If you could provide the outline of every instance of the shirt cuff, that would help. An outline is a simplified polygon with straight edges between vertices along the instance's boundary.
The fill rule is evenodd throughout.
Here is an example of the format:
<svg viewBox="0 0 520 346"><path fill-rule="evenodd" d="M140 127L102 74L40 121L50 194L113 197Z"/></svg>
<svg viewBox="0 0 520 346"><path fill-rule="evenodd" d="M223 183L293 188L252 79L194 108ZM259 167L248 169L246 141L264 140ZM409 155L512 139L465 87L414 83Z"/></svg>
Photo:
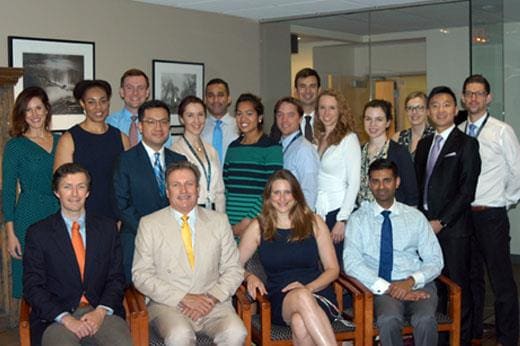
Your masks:
<svg viewBox="0 0 520 346"><path fill-rule="evenodd" d="M69 312L64 312L60 313L55 319L54 318L55 322L62 324L62 320L66 315L70 315Z"/></svg>
<svg viewBox="0 0 520 346"><path fill-rule="evenodd" d="M422 288L425 286L425 278L423 273L421 272L416 272L411 275L411 276L414 280L414 286L411 288L414 289L414 290Z"/></svg>
<svg viewBox="0 0 520 346"><path fill-rule="evenodd" d="M379 295L383 295L388 289L390 285L391 284L387 281L381 278L378 278L375 282L370 288L370 289L374 294Z"/></svg>
<svg viewBox="0 0 520 346"><path fill-rule="evenodd" d="M103 305L99 305L95 308L102 308L106 310L107 311L107 315L109 316L113 315L113 309L107 306Z"/></svg>

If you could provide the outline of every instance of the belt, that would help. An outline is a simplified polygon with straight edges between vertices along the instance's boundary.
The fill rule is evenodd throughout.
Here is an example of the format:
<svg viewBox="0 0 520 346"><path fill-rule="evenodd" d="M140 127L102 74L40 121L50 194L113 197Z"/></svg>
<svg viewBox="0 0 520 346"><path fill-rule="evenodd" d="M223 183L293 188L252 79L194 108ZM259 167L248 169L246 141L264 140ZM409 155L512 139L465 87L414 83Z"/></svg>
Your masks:
<svg viewBox="0 0 520 346"><path fill-rule="evenodd" d="M476 212L480 212L487 211L492 209L497 210L502 209L506 209L506 207L501 206L503 207L486 206L478 205L476 206L471 206L471 211Z"/></svg>
<svg viewBox="0 0 520 346"><path fill-rule="evenodd" d="M211 210L215 210L215 203L211 203ZM199 207L206 208L206 204L198 204Z"/></svg>

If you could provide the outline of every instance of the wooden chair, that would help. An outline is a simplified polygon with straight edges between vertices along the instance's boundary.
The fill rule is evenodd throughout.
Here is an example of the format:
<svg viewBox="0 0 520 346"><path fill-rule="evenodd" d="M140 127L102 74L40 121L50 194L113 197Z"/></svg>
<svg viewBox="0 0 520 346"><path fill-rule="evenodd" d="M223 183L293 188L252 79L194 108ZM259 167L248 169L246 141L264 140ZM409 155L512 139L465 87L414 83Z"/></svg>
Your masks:
<svg viewBox="0 0 520 346"><path fill-rule="evenodd" d="M164 341L153 329L148 323L148 315L144 295L135 289L133 292L137 306L142 314L140 314L139 335L139 345L162 346L164 345ZM237 293L236 298L237 300L242 302L242 304L238 311L239 316L243 319L243 315L251 316L249 312L250 307L246 297L243 294ZM213 345L212 339L208 336L202 333L197 333L197 346L208 345ZM248 329L248 335L244 343L245 346L251 346L250 332ZM248 324L244 322L247 329Z"/></svg>
<svg viewBox="0 0 520 346"><path fill-rule="evenodd" d="M148 324L146 311L142 309L142 306L138 304L137 297L138 292L132 287L130 287L125 290L123 305L125 310L126 318L132 336L133 342L135 346L148 346L148 342L143 342L142 334L142 330L148 328ZM30 329L29 318L31 306L25 299L22 299L20 309L19 329L20 343L21 346L31 346L30 335Z"/></svg>
<svg viewBox="0 0 520 346"><path fill-rule="evenodd" d="M437 280L444 285L446 285L448 290L448 315L436 313L437 324L438 322L437 330L440 332L448 332L450 335L450 345L460 345L461 311L461 289L457 284L444 275L440 275ZM364 345L374 345L374 339L379 333L374 321L374 305L373 295L371 291L357 280L351 277L347 279L363 292L365 305L364 310ZM413 327L407 321L402 333L404 335L409 335L413 334Z"/></svg>
<svg viewBox="0 0 520 346"><path fill-rule="evenodd" d="M271 308L270 303L267 297L258 294L256 300L259 312L252 315L251 301L244 282L239 288L237 293L237 297L244 298L238 301L239 311L243 311L242 319L246 325L251 341L258 345L266 346L267 345L287 346L292 345L292 333L290 327L276 325L271 323ZM343 295L346 291L352 295L352 307L351 311L346 313L355 325L355 327L347 327L340 322L333 322L332 324L336 339L340 345L340 341L353 340L355 345L362 345L363 341L363 324L364 320L363 313L364 306L363 301L363 294L357 287L348 281L346 277L340 276L333 285L339 309L343 312ZM248 271L255 274L265 282L265 275L262 268L257 254L255 254L246 265ZM242 305L244 299L248 300L247 304Z"/></svg>

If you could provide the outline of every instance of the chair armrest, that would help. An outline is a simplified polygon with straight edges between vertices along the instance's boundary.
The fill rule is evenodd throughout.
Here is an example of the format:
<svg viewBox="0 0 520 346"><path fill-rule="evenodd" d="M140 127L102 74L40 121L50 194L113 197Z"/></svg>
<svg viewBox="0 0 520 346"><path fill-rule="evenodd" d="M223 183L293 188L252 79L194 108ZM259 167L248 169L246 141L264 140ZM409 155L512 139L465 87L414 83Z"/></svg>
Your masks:
<svg viewBox="0 0 520 346"><path fill-rule="evenodd" d="M440 275L437 279L438 281L447 286L448 290L448 296L449 300L448 309L448 314L457 328L460 324L461 318L461 288L453 281L444 275Z"/></svg>
<svg viewBox="0 0 520 346"><path fill-rule="evenodd" d="M30 324L29 320L30 312L30 306L28 302L23 298L22 299L20 309L19 324L19 328L20 346L30 346L31 342L30 341Z"/></svg>
<svg viewBox="0 0 520 346"><path fill-rule="evenodd" d="M252 316L251 303L247 295L247 289L243 283L237 290L235 294L236 298L237 310L238 315L242 320L246 328L247 332L246 340L244 342L244 346L250 346L252 341L251 338L251 333L252 325L251 327L252 320Z"/></svg>
<svg viewBox="0 0 520 346"><path fill-rule="evenodd" d="M373 293L364 285L358 280L351 276L345 275L345 280L357 288L362 293L363 299L363 333L365 336L365 344L369 345L373 343L372 338L374 334L374 330L373 326L374 322L374 305Z"/></svg>
<svg viewBox="0 0 520 346"><path fill-rule="evenodd" d="M146 305L144 301L144 296L132 286L129 286L125 291L125 300L129 310L129 314L127 317L129 323L133 341L135 346L145 346L149 345L149 336L148 315Z"/></svg>

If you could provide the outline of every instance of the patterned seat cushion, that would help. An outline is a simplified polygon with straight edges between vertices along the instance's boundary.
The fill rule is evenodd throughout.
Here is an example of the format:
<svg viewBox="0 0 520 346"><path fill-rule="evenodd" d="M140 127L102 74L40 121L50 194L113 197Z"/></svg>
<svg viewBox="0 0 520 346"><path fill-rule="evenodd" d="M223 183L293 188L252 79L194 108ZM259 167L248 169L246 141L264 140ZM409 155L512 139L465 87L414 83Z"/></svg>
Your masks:
<svg viewBox="0 0 520 346"><path fill-rule="evenodd" d="M164 341L155 331L151 326L149 329L149 345L152 346L165 346ZM197 338L197 344L198 346L209 345L213 345L212 339L206 335L202 333L198 333L196 334Z"/></svg>

